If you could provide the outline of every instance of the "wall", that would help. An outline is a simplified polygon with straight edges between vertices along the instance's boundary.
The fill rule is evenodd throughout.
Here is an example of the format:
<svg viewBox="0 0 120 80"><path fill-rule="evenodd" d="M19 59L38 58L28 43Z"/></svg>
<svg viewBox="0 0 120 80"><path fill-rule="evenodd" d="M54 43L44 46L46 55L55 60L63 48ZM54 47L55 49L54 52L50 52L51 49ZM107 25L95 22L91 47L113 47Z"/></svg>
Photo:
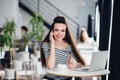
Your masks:
<svg viewBox="0 0 120 80"><path fill-rule="evenodd" d="M18 0L1 0L0 3L0 27L3 27L4 23L5 25L6 19L10 20L14 19L14 20L16 23L16 35L19 40L21 37L21 29L20 29L22 25L26 25L29 29L30 31L31 29L31 27L29 25L29 20L33 17L31 16L23 10L20 8L19 8L18 4Z"/></svg>
<svg viewBox="0 0 120 80"><path fill-rule="evenodd" d="M85 2L82 1L84 0L59 0L61 1L57 0L47 0L50 2L59 9L69 16L81 25L83 25L87 26L87 24L88 14L92 14L90 15L94 16L95 1L93 1L93 2L88 0Z"/></svg>
<svg viewBox="0 0 120 80"><path fill-rule="evenodd" d="M19 28L18 29L20 30L19 35L20 33L20 36L17 37L20 38L21 37L21 33L21 29L20 29L22 25L27 26L28 30L29 33L32 29L30 25L29 24L30 19L32 19L32 16L25 12L23 9L19 8L19 15L18 13L19 19L19 27L18 25Z"/></svg>
<svg viewBox="0 0 120 80"><path fill-rule="evenodd" d="M85 25L87 28L88 22L88 16L89 14L94 17L94 12L95 14L94 9L95 11L94 7L95 8L94 6L89 6L85 5L87 6L79 6L78 13L79 13L78 16L78 20L81 26Z"/></svg>
<svg viewBox="0 0 120 80"><path fill-rule="evenodd" d="M13 6L10 6L13 4L13 0L12 1L10 0L0 0L0 27L1 27L5 24L6 20L6 18L9 20L13 18ZM7 5L7 6L6 7L6 5Z"/></svg>

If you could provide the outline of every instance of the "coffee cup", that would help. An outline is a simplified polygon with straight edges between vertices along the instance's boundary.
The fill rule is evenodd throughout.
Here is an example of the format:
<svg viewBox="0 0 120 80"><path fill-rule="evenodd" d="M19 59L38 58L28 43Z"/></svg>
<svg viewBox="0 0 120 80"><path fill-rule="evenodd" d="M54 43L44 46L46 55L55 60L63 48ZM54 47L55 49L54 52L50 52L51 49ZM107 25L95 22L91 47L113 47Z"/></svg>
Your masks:
<svg viewBox="0 0 120 80"><path fill-rule="evenodd" d="M57 67L59 70L63 70L67 69L67 65L63 64L58 64Z"/></svg>

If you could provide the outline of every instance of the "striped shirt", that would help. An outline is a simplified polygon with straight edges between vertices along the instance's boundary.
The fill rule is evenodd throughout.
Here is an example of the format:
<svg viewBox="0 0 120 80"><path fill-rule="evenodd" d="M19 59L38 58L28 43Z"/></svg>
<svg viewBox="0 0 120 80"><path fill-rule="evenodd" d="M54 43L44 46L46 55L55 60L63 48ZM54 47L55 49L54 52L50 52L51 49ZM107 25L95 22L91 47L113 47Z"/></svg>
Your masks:
<svg viewBox="0 0 120 80"><path fill-rule="evenodd" d="M68 47L63 49L63 50L56 48L55 49L55 61L56 59L55 64L55 68L57 64L67 64L68 62L68 60L71 53L76 60L76 58L74 56L72 49L72 47L70 46ZM45 56L46 59L50 54L50 44L48 43L44 43L46 42L42 43L42 46L43 52ZM52 78L56 78L56 76L50 75L51 74L47 75L48 77ZM58 80L58 75L57 78ZM59 78L61 78L60 76ZM62 76L62 78L63 78L63 77Z"/></svg>

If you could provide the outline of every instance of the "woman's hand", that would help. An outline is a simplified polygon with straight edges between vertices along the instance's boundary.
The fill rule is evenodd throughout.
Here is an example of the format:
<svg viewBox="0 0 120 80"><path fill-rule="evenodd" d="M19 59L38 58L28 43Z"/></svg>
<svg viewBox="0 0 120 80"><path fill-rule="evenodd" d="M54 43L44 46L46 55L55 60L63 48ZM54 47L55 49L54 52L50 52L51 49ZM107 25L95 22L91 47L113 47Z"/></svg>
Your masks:
<svg viewBox="0 0 120 80"><path fill-rule="evenodd" d="M69 69L73 69L77 67L77 64L74 62L69 62L68 67L69 65Z"/></svg>
<svg viewBox="0 0 120 80"><path fill-rule="evenodd" d="M49 36L51 46L54 46L54 37L53 39L54 34L53 29L50 33L50 38Z"/></svg>
<svg viewBox="0 0 120 80"><path fill-rule="evenodd" d="M73 69L77 67L77 63L76 62L72 56L73 55L70 55L68 63L69 69Z"/></svg>

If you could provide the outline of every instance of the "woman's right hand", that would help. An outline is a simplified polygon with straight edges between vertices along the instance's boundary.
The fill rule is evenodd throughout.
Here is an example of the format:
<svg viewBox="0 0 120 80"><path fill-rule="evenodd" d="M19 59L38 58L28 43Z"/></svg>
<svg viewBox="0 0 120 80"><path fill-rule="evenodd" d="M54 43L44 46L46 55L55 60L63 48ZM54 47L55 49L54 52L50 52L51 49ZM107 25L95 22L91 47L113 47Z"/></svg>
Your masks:
<svg viewBox="0 0 120 80"><path fill-rule="evenodd" d="M50 33L50 38L49 36L51 46L54 46L54 37L53 39L54 34L53 29Z"/></svg>

